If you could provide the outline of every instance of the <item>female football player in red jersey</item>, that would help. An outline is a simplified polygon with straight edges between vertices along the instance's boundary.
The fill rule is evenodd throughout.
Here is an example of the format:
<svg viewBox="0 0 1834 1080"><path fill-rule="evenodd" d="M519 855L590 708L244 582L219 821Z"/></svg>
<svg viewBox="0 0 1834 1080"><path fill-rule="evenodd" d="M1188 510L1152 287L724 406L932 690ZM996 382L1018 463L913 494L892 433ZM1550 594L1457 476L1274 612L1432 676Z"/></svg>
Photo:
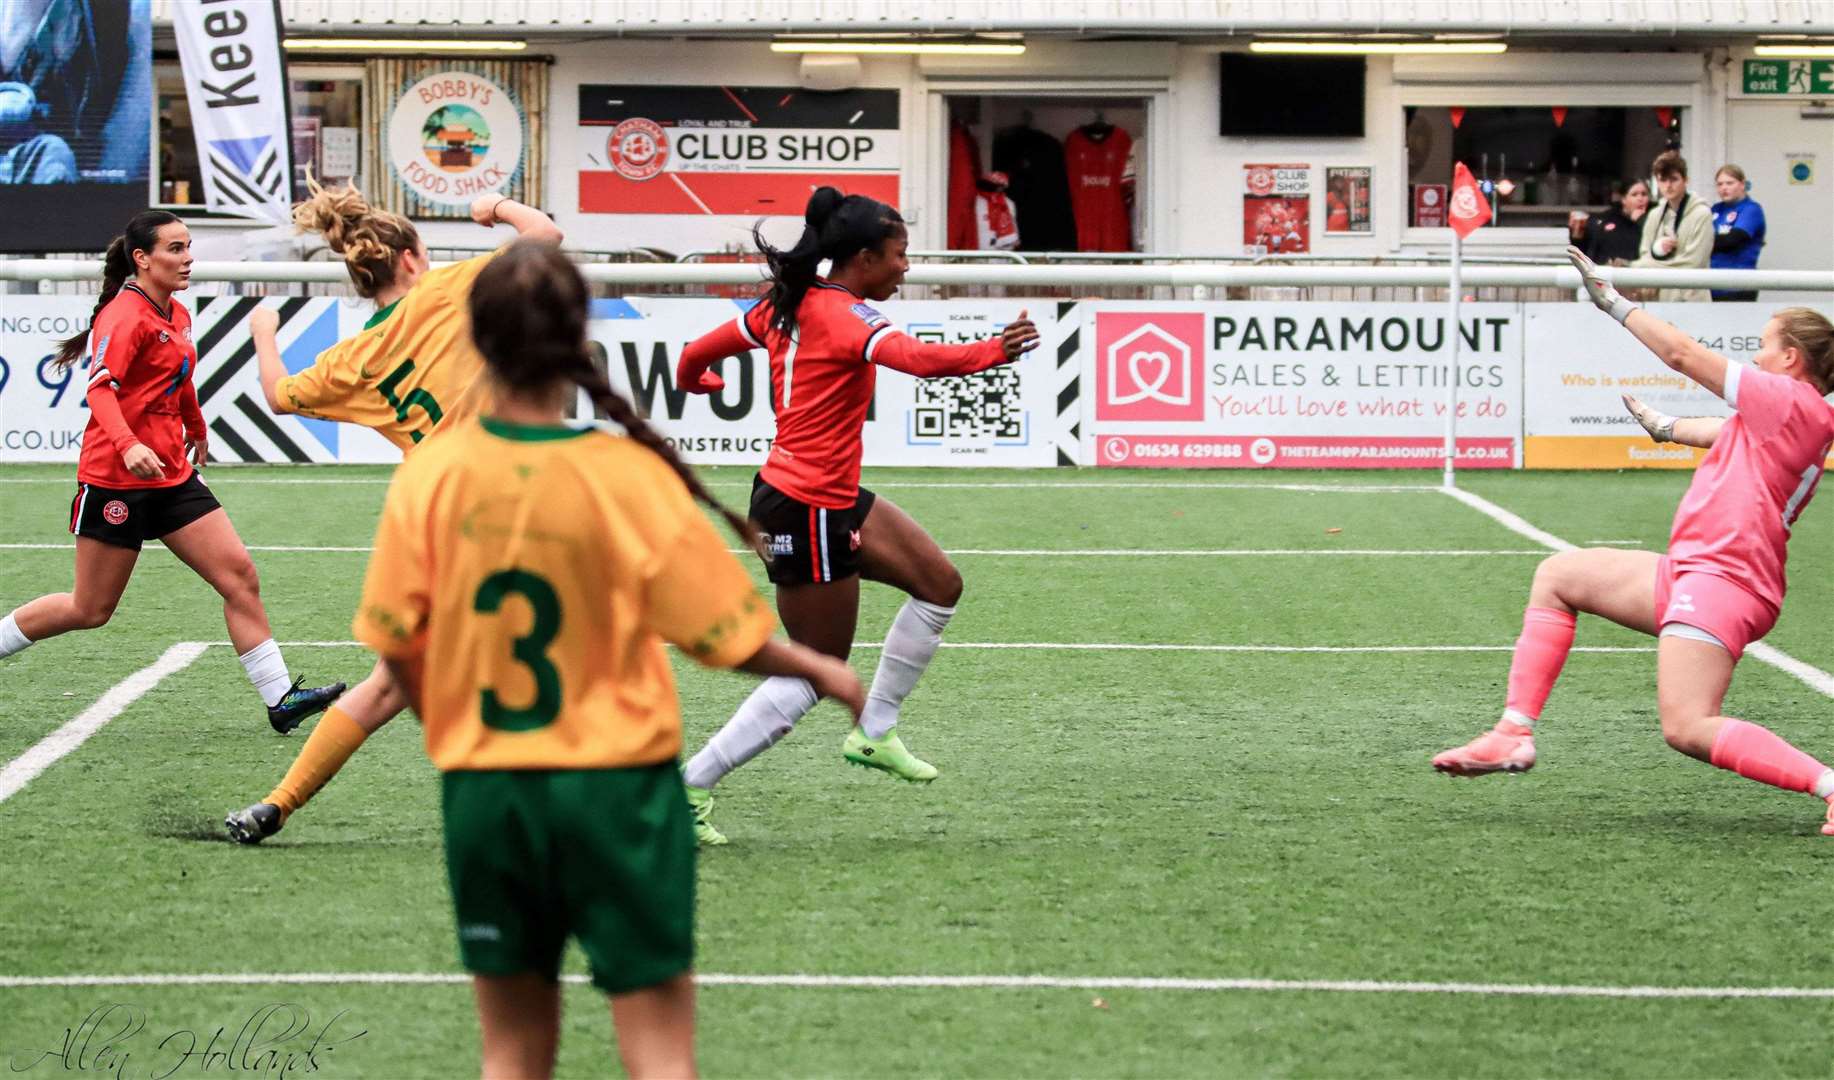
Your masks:
<svg viewBox="0 0 1834 1080"><path fill-rule="evenodd" d="M860 577L891 585L910 595L887 635L863 716L842 745L845 759L916 783L934 780L937 770L908 751L895 731L902 703L933 657L963 589L962 576L930 535L901 508L859 486L864 425L875 387L875 364L923 377L965 375L1016 360L1038 344L1038 331L1023 313L996 338L965 345L924 344L900 330L869 304L890 298L908 270L906 228L896 209L871 199L821 187L807 203L803 236L790 250L778 250L753 232L773 278L764 298L739 318L687 345L679 361L677 385L695 393L713 393L725 384L710 368L725 358L760 348L768 350L777 437L753 485L750 516L758 524L783 626L792 639L839 658L848 657L857 623ZM762 684L684 770L701 843L725 843L711 822L711 789L720 779L776 742L817 702L815 691L804 679L772 678ZM832 261L827 278L817 275L822 261Z"/></svg>
<svg viewBox="0 0 1834 1080"><path fill-rule="evenodd" d="M188 286L192 260L188 229L174 214L150 209L135 216L106 251L102 291L89 328L64 341L55 363L65 370L78 362L91 338L95 342L86 398L92 411L84 435L69 529L77 537L74 591L41 596L0 619L0 659L48 637L106 624L118 604L146 539L158 539L221 594L230 636L246 672L267 705L270 724L282 734L324 708L344 690L343 683L307 690L290 678L261 602L257 572L233 525L198 473L207 458L207 433L193 382L196 360L189 313L173 296Z"/></svg>
<svg viewBox="0 0 1834 1080"><path fill-rule="evenodd" d="M1834 409L1824 397L1834 391L1834 323L1808 308L1783 308L1764 325L1753 367L1730 361L1622 297L1577 248L1568 251L1592 300L1667 364L1726 401L1734 411L1732 418L1691 418L1680 423L1631 401L1632 412L1656 438L1709 448L1676 512L1667 554L1604 548L1560 552L1543 561L1535 575L1508 679L1506 709L1492 731L1432 759L1435 769L1462 776L1525 771L1536 763L1533 730L1575 638L1576 613L1585 611L1658 637L1657 703L1662 733L1672 748L1755 781L1829 800L1824 834L1834 835L1834 772L1761 725L1721 715L1722 704L1738 660L1777 620L1786 587L1784 571L1791 528L1814 493L1834 441Z"/></svg>

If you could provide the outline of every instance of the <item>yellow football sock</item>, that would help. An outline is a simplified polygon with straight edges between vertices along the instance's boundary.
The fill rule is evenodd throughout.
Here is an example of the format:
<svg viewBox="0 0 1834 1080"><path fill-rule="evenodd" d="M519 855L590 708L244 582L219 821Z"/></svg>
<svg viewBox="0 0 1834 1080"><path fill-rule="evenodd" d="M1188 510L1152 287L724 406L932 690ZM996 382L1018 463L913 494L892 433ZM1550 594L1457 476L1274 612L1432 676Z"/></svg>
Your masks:
<svg viewBox="0 0 1834 1080"><path fill-rule="evenodd" d="M277 805L284 818L304 805L337 773L369 736L340 706L332 705L322 716L278 787L264 801Z"/></svg>

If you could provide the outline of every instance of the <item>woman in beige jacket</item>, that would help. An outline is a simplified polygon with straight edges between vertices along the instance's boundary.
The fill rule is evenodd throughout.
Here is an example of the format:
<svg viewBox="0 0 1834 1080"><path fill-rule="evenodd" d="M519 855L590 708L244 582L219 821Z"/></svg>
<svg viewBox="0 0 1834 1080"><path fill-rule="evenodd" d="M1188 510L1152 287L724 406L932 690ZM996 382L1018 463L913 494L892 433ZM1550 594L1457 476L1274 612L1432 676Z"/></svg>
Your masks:
<svg viewBox="0 0 1834 1080"><path fill-rule="evenodd" d="M1713 244L1714 230L1711 209L1708 202L1687 190L1687 164L1677 151L1667 150L1658 156L1651 167L1662 202L1644 217L1639 256L1632 266L1638 268L1708 268ZM1711 301L1708 289L1661 288L1656 299L1660 301Z"/></svg>

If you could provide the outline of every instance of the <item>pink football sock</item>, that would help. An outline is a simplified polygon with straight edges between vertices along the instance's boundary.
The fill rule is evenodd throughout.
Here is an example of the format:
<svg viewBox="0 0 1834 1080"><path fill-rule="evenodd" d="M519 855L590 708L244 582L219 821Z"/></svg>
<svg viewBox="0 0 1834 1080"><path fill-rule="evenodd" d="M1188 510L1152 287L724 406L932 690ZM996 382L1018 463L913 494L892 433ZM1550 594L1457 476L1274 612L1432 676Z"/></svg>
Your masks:
<svg viewBox="0 0 1834 1080"><path fill-rule="evenodd" d="M1575 638L1576 618L1575 614L1544 607L1529 607L1524 612L1522 633L1517 640L1508 678L1506 704L1509 713L1531 721L1538 719L1564 664Z"/></svg>
<svg viewBox="0 0 1834 1080"><path fill-rule="evenodd" d="M1709 752L1712 764L1758 782L1791 791L1814 792L1818 779L1828 770L1818 760L1798 749L1763 726L1736 719L1726 719Z"/></svg>

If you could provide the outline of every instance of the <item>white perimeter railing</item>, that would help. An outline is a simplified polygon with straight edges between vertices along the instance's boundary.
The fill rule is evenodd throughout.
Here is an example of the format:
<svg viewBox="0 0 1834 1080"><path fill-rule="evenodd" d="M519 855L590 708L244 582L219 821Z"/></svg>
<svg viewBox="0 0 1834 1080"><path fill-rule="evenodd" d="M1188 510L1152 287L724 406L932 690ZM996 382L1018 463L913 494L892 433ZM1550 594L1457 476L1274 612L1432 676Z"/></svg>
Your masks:
<svg viewBox="0 0 1834 1080"><path fill-rule="evenodd" d="M953 265L915 264L906 276L907 284L940 286L1065 287L1090 289L1158 287L1193 288L1201 300L1205 291L1238 287L1445 287L1450 281L1445 266L1384 267L1277 265ZM1606 267L1601 274L1624 287L1834 292L1834 271L1667 270ZM611 286L754 285L762 280L763 267L754 263L586 263L579 268L590 283ZM349 281L342 262L199 261L193 265L193 282L342 283ZM1569 266L1551 264L1543 266L1465 265L1460 272L1463 287L1536 287L1578 290L1579 274ZM98 281L100 260L0 259L0 281Z"/></svg>

